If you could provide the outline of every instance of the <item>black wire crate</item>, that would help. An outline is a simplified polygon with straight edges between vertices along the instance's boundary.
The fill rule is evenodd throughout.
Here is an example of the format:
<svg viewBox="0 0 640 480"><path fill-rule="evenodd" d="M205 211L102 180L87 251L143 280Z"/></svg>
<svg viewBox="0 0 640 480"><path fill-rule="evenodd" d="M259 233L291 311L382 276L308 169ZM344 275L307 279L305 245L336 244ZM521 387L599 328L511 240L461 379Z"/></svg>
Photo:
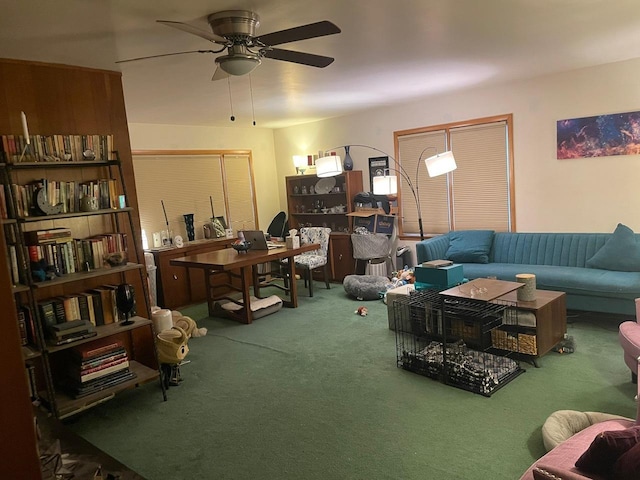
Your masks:
<svg viewBox="0 0 640 480"><path fill-rule="evenodd" d="M524 372L515 360L488 352L492 345L491 331L504 323L517 323L517 319L505 317L518 314L507 302L487 302L463 299L449 299L432 290L422 290L398 299L392 303L396 330L396 355L398 367L425 376L442 381L447 384L488 396L515 377Z"/></svg>

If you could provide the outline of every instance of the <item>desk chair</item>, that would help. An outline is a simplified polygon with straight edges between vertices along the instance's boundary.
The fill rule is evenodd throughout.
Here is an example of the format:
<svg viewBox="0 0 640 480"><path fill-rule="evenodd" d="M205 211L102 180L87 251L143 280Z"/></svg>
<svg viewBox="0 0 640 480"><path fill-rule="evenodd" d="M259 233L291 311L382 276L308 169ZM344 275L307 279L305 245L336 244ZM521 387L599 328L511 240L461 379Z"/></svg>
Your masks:
<svg viewBox="0 0 640 480"><path fill-rule="evenodd" d="M301 244L316 243L320 244L320 248L313 251L303 253L294 257L295 267L303 270L303 276L306 287L308 281L309 296L313 298L313 280L312 271L317 268L323 267L323 279L327 289L330 289L328 263L328 247L331 229L323 227L304 227L300 229ZM287 264L286 258L282 265ZM290 280L295 282L295 279Z"/></svg>

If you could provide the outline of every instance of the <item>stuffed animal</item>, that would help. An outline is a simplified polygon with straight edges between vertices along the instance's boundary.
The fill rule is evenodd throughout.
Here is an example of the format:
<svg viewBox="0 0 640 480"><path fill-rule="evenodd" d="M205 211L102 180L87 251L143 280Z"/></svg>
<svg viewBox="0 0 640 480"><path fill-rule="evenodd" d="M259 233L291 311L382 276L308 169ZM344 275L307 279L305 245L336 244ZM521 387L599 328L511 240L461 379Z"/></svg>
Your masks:
<svg viewBox="0 0 640 480"><path fill-rule="evenodd" d="M44 259L41 259L36 262L31 261L30 265L32 278L34 282L39 282L55 278L56 274L55 268L53 266L49 266Z"/></svg>
<svg viewBox="0 0 640 480"><path fill-rule="evenodd" d="M368 310L367 307L364 306L360 306L354 313L355 313L361 316L365 316L368 314Z"/></svg>

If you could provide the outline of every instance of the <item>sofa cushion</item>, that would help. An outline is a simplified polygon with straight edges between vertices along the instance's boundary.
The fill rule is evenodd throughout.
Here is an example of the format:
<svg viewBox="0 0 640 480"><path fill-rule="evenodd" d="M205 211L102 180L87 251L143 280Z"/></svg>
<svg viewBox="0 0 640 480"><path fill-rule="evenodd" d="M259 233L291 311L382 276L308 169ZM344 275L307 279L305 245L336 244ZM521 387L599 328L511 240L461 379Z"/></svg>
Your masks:
<svg viewBox="0 0 640 480"><path fill-rule="evenodd" d="M586 267L618 271L640 271L640 246L636 241L635 233L628 227L622 224L619 224L607 242L586 262Z"/></svg>
<svg viewBox="0 0 640 480"><path fill-rule="evenodd" d="M575 463L576 467L587 472L603 474L610 472L620 456L635 446L640 443L640 426L635 426L622 430L600 432L593 440L591 444Z"/></svg>
<svg viewBox="0 0 640 480"><path fill-rule="evenodd" d="M618 458L613 467L612 477L618 480L636 480L640 478L640 442L633 447Z"/></svg>
<svg viewBox="0 0 640 480"><path fill-rule="evenodd" d="M446 254L446 258L457 263L481 263L486 264L489 260L489 254L493 240L494 230L463 230L449 232L449 246Z"/></svg>

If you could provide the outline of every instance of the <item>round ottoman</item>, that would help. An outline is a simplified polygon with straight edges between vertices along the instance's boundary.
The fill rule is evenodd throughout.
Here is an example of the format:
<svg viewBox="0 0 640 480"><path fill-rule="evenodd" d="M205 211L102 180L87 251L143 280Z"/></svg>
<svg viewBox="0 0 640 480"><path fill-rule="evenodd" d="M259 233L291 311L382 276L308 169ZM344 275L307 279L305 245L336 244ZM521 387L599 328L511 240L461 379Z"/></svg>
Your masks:
<svg viewBox="0 0 640 480"><path fill-rule="evenodd" d="M386 291L386 286L389 282L388 278L382 276L366 275L347 275L343 281L343 285L345 292L359 300L376 300L381 298L380 293Z"/></svg>
<svg viewBox="0 0 640 480"><path fill-rule="evenodd" d="M597 412L583 412L571 410L560 410L551 414L542 426L542 432L543 442L547 451L551 450L561 443L582 430L596 423L614 419L623 419L626 417Z"/></svg>

